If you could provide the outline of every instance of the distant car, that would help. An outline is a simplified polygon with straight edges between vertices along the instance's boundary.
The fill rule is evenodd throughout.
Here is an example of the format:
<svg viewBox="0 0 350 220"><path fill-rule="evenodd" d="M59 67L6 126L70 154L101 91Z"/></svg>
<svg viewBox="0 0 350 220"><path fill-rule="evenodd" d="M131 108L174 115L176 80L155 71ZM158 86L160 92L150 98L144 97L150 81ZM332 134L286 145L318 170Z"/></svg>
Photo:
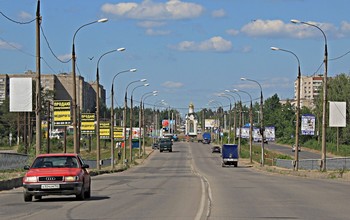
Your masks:
<svg viewBox="0 0 350 220"><path fill-rule="evenodd" d="M292 152L295 152L296 149L294 148L296 148L294 143L292 146ZM298 146L298 150L300 153L301 149L301 146L299 144Z"/></svg>
<svg viewBox="0 0 350 220"><path fill-rule="evenodd" d="M90 165L85 164L81 157L77 154L58 153L54 154L42 154L37 156L31 166L26 165L24 168L28 172L23 176L24 201L28 202L32 201L32 196L36 199L40 199L44 196L51 195L75 195L78 200L83 200L91 197L91 178L87 169Z"/></svg>
<svg viewBox="0 0 350 220"><path fill-rule="evenodd" d="M203 144L210 144L210 139L204 138L202 141Z"/></svg>
<svg viewBox="0 0 350 220"><path fill-rule="evenodd" d="M212 153L221 153L221 149L220 146L213 146L212 149Z"/></svg>
<svg viewBox="0 0 350 220"><path fill-rule="evenodd" d="M159 146L158 142L156 142L152 144L152 149L158 149L159 147Z"/></svg>

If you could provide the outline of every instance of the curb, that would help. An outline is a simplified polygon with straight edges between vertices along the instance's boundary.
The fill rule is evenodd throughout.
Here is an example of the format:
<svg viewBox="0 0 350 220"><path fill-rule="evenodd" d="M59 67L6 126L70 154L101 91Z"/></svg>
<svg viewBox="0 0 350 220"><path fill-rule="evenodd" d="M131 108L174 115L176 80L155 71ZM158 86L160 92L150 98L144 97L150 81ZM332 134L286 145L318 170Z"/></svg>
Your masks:
<svg viewBox="0 0 350 220"><path fill-rule="evenodd" d="M24 177L19 177L17 178L16 178L9 180L0 181L0 191L7 190L9 190L23 186L22 185L22 178Z"/></svg>
<svg viewBox="0 0 350 220"><path fill-rule="evenodd" d="M22 181L23 177L19 177L17 178L16 178L8 180L0 181L0 191L9 190L23 186ZM111 173L122 172L128 169L129 168L118 168L114 170L94 170L90 171L90 175L93 176L94 176ZM153 150L147 154L147 157L142 160L141 163L142 164L153 152Z"/></svg>

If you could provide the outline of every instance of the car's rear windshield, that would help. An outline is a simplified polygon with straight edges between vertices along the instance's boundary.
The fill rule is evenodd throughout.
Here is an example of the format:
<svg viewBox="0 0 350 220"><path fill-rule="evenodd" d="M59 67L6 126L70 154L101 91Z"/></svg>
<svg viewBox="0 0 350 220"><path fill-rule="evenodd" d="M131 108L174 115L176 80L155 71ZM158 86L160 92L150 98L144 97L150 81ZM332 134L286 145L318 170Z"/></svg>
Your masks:
<svg viewBox="0 0 350 220"><path fill-rule="evenodd" d="M79 166L79 164L77 158L72 156L49 156L47 157L40 157L36 158L32 166L32 168L48 168L52 167L59 168L69 167L70 168L78 168Z"/></svg>
<svg viewBox="0 0 350 220"><path fill-rule="evenodd" d="M160 142L171 142L171 140L166 138L167 139L160 139Z"/></svg>

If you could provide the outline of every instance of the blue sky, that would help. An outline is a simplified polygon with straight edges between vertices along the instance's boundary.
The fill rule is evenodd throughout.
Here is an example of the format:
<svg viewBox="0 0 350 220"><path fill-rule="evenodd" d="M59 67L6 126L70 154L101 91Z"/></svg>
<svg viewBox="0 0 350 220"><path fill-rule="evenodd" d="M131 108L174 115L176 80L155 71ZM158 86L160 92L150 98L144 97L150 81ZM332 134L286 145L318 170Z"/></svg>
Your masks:
<svg viewBox="0 0 350 220"><path fill-rule="evenodd" d="M153 104L163 98L167 104L184 112L192 101L196 111L204 107L216 107L208 105L209 100L214 99L228 106L228 100L216 95L227 89L240 89L250 93L253 99L259 98L260 90L257 84L239 80L244 77L258 81L262 86L265 99L276 93L282 99L293 98L294 81L297 75L297 61L292 55L281 51L272 51L269 47L276 46L293 52L300 58L302 75L323 74L324 68L318 68L322 63L324 52L324 39L322 33L314 27L290 23L291 18L316 24L326 33L328 43L329 59L338 57L350 51L350 19L349 15L350 1L346 0L171 0L135 0L131 1L95 0L68 0L50 1L41 0L42 29L55 55L65 61L70 57L74 32L82 25L103 18L110 19L105 23L98 23L85 27L78 32L75 41L79 73L88 81L95 81L97 60L104 53L117 48L126 47L126 51L108 54L99 62L100 82L105 88L109 98L112 78L118 72L136 67L137 72L119 74L115 81L116 103L121 106L126 86L131 81L146 78L151 86L134 89L134 99L139 100L144 93L159 90L158 96L147 98L146 103ZM25 24L16 24L1 16L0 23L0 45L1 73L23 73L28 70L35 70L35 23ZM14 20L22 22L34 19L37 0L0 0L0 9L2 13ZM43 36L41 36L42 74L52 73L71 72L71 63L63 63L58 61L49 50ZM340 73L349 73L350 54L339 59L329 61L328 76L334 76ZM248 101L249 97L241 92L242 101ZM140 83L129 86L129 91ZM106 100L110 106L110 99Z"/></svg>

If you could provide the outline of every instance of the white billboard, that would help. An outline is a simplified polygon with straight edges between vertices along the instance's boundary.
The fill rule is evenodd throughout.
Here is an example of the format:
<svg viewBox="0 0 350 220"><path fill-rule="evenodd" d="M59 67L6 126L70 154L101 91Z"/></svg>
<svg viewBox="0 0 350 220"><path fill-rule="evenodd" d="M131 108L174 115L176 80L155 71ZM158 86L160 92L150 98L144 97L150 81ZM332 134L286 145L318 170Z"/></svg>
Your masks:
<svg viewBox="0 0 350 220"><path fill-rule="evenodd" d="M33 111L32 96L32 78L10 78L10 96L9 105L10 103L9 110L11 112L29 112Z"/></svg>
<svg viewBox="0 0 350 220"><path fill-rule="evenodd" d="M329 119L329 127L346 127L346 102L329 102L330 106Z"/></svg>

